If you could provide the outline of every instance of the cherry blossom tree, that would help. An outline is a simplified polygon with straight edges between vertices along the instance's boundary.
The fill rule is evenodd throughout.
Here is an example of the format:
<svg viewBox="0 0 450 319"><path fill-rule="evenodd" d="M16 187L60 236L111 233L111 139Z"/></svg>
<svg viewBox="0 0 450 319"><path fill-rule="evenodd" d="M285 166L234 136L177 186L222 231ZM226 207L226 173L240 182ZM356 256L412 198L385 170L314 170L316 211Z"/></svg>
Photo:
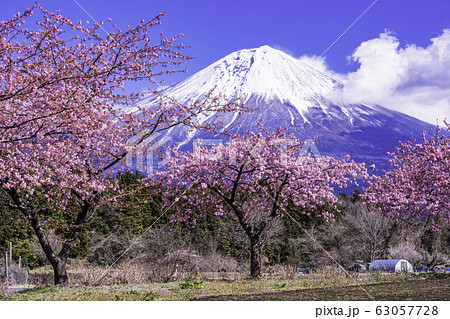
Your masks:
<svg viewBox="0 0 450 319"><path fill-rule="evenodd" d="M167 187L163 197L163 203L168 208L175 200L177 212L171 218L171 222L184 222L194 227L197 219L210 214L217 216L231 216L236 225L244 230L250 243L251 277L261 276L261 252L268 232L273 228L283 215L289 202L312 212L326 203L334 207L337 200L332 186L346 187L350 183L356 182L357 177L368 177L363 164L356 164L347 157L341 160L325 157L318 158L300 153L305 143L279 129L275 133L253 134L247 137L234 136L229 142L211 148L199 147L192 154L175 151L173 156L168 162L166 171L159 173L159 177ZM331 213L325 211L319 216L327 220L334 219Z"/></svg>
<svg viewBox="0 0 450 319"><path fill-rule="evenodd" d="M382 176L375 179L365 191L364 197L367 202L376 205L384 213L393 216L398 223L404 226L422 224L429 230L438 230L442 225L446 225L450 220L450 137L438 127L434 135L427 139L424 132L422 143L418 143L414 140L402 144L390 155L394 156L391 161L393 168ZM446 121L447 131L450 131L450 126Z"/></svg>
<svg viewBox="0 0 450 319"><path fill-rule="evenodd" d="M139 136L133 145L140 147L147 138L180 124L207 130L212 128L202 124L198 119L209 112L225 112L239 108L234 102L224 102L211 92L202 99L183 105L159 92L147 92L159 95L154 107L142 109L135 103L144 95L125 91L125 85L131 81L156 82L155 77L175 72L177 67L190 58L178 52L186 46L176 43L180 36L167 39L158 34L155 41L149 35L150 29L160 24L162 13L146 23L143 19L136 27L129 27L122 32L110 19L108 28L114 30L107 36L102 38L100 34L103 28L100 24L91 25L73 22L58 13L50 12L37 5L9 20L0 22L0 190L2 203L20 211L31 225L55 273L55 284L65 284L68 280L65 267L66 261L86 223L107 190L118 190L117 181L108 177L132 150L128 142L133 137ZM52 248L46 236L46 231L50 227L61 227L64 234L62 249L58 252ZM58 219L48 220L53 212L64 213L69 204L74 217L62 226ZM137 112L126 112L132 105Z"/></svg>

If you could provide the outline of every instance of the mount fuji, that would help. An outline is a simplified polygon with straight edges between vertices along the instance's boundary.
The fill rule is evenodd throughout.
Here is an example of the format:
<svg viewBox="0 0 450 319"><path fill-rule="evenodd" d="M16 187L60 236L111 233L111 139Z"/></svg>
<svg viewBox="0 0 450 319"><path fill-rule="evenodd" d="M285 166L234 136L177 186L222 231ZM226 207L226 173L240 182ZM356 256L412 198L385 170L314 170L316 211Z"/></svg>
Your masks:
<svg viewBox="0 0 450 319"><path fill-rule="evenodd" d="M393 151L398 142L421 138L423 130L430 131L435 130L434 126L402 113L390 110L382 106L363 103L359 104L346 104L333 102L328 96L334 91L339 90L343 87L342 83L281 51L265 46L258 48L241 50L230 54L181 82L165 89L164 94L176 99L179 103L188 103L199 99L213 89L228 99L238 98L248 107L256 111L221 115L221 120L228 133L245 134L250 131L259 132L258 121L269 131L282 127L292 131L300 139L317 138L315 146L320 154L341 158L348 154L357 162L364 162L369 165L374 164L380 169L389 168L387 152ZM184 126L177 126L166 133L166 141L170 140L172 144L178 143L182 150L192 150L192 144L195 139L212 140L214 144L226 140L225 135L213 135L199 131L189 132ZM155 103L155 97L148 96L140 101L140 107L152 107ZM201 120L207 122L217 120L212 116L207 116Z"/></svg>

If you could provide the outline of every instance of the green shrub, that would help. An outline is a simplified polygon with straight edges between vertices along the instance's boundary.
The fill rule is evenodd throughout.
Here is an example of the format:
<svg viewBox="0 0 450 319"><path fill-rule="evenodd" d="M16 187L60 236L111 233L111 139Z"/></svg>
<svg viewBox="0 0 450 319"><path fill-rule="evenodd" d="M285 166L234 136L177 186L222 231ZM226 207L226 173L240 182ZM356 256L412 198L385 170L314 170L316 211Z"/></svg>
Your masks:
<svg viewBox="0 0 450 319"><path fill-rule="evenodd" d="M203 289L204 287L203 281L192 280L191 278L187 278L184 282L179 283L180 288L183 289L189 289L193 288L198 289Z"/></svg>

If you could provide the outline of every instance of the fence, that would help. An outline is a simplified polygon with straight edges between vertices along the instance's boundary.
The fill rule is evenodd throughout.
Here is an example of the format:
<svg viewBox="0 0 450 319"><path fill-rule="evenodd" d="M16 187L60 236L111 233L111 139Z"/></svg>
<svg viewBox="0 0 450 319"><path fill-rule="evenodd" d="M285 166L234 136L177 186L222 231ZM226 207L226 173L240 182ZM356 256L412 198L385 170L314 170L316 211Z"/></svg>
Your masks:
<svg viewBox="0 0 450 319"><path fill-rule="evenodd" d="M28 285L29 270L28 265L27 257L25 257L25 267L22 267L22 258L23 257L19 256L17 265L13 259L13 253L12 242L9 243L9 248L4 254L5 258L4 259L4 263L3 268L0 272L1 277L3 278L7 286L9 285L16 286Z"/></svg>

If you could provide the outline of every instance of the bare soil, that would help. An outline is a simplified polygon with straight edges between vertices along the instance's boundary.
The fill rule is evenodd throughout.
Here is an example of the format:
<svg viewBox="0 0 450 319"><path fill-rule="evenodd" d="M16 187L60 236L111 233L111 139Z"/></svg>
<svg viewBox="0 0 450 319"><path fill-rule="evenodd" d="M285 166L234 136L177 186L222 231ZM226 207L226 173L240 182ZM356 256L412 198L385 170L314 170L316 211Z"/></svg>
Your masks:
<svg viewBox="0 0 450 319"><path fill-rule="evenodd" d="M360 286L354 285L342 287L307 289L269 293L246 295L232 295L210 296L196 299L194 300L233 301L267 301L271 300L276 301L363 301L367 300L386 301L450 301L450 276L446 276L435 276L429 279L413 280L398 282L374 284L369 284Z"/></svg>

